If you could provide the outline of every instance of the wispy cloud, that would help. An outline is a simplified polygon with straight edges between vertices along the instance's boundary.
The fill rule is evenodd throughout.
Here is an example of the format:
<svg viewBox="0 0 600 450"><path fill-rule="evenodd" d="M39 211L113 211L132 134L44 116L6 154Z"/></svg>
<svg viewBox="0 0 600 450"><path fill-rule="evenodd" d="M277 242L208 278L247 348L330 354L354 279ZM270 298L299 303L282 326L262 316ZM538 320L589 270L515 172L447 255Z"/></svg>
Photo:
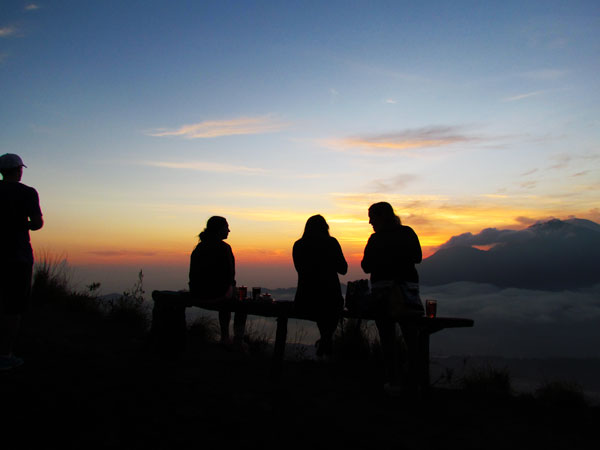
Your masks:
<svg viewBox="0 0 600 450"><path fill-rule="evenodd" d="M32 3L25 6L25 8L26 11L31 11L40 9L40 6L36 4Z"/></svg>
<svg viewBox="0 0 600 450"><path fill-rule="evenodd" d="M540 169L535 168L530 170L529 170L521 174L521 176L526 176L531 175L537 172Z"/></svg>
<svg viewBox="0 0 600 450"><path fill-rule="evenodd" d="M394 192L402 189L409 183L413 181L418 178L416 175L410 174L399 174L391 178L385 179L380 179L374 180L371 184L371 188L373 192L381 193Z"/></svg>
<svg viewBox="0 0 600 450"><path fill-rule="evenodd" d="M269 133L278 131L284 128L288 125L269 116L264 116L260 117L245 117L227 120L222 120L206 121L193 124L184 125L176 129L158 129L148 132L148 136L163 137L176 136L190 139L207 138L212 138L235 135L258 134Z"/></svg>
<svg viewBox="0 0 600 450"><path fill-rule="evenodd" d="M534 91L529 93L519 94L514 96L508 97L503 99L504 102L510 102L517 101L536 96L540 95L544 93L544 91Z"/></svg>
<svg viewBox="0 0 600 450"><path fill-rule="evenodd" d="M395 151L422 148L448 146L454 144L471 142L480 140L478 138L461 133L457 127L451 127L437 126L417 129L404 130L400 132L387 134L358 136L331 142L330 143L336 146L344 148L360 148L368 152Z"/></svg>
<svg viewBox="0 0 600 450"><path fill-rule="evenodd" d="M225 173L252 174L261 174L266 172L266 169L217 163L209 162L176 162L154 161L148 161L143 163L144 165L171 169L177 169L201 171L208 172Z"/></svg>
<svg viewBox="0 0 600 450"><path fill-rule="evenodd" d="M147 251L125 250L92 250L87 253L103 257L112 257L119 256L117 257L130 256L139 256L148 257L155 256L157 252Z"/></svg>
<svg viewBox="0 0 600 450"><path fill-rule="evenodd" d="M541 70L530 71L524 72L520 74L522 77L530 79L547 81L560 79L567 75L569 72L568 70L554 69L539 69Z"/></svg>
<svg viewBox="0 0 600 450"><path fill-rule="evenodd" d="M17 33L17 28L13 26L8 26L4 27L0 27L0 37L7 37L13 35Z"/></svg>
<svg viewBox="0 0 600 450"><path fill-rule="evenodd" d="M390 104L396 104L397 102L396 100L389 98L385 100L385 103Z"/></svg>

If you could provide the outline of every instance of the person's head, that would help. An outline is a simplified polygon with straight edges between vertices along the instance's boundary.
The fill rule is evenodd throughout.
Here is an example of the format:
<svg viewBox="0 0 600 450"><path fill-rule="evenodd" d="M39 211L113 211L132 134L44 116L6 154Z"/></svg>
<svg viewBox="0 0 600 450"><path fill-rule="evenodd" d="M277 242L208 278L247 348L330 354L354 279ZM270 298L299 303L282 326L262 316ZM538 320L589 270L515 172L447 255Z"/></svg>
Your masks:
<svg viewBox="0 0 600 450"><path fill-rule="evenodd" d="M375 232L385 229L393 228L401 224L400 218L396 215L392 206L387 202L379 202L370 206L368 211L369 217L369 222L372 226Z"/></svg>
<svg viewBox="0 0 600 450"><path fill-rule="evenodd" d="M217 216L213 216L208 219L205 229L201 232L199 236L200 240L211 239L218 239L222 240L227 238L230 231L227 220L223 217Z"/></svg>
<svg viewBox="0 0 600 450"><path fill-rule="evenodd" d="M0 172L4 180L9 181L20 181L22 177L23 167L26 167L22 160L18 155L14 154L6 153L0 157Z"/></svg>
<svg viewBox="0 0 600 450"><path fill-rule="evenodd" d="M329 237L329 226L326 221L324 217L320 215L314 215L309 218L306 223L304 230L303 237Z"/></svg>

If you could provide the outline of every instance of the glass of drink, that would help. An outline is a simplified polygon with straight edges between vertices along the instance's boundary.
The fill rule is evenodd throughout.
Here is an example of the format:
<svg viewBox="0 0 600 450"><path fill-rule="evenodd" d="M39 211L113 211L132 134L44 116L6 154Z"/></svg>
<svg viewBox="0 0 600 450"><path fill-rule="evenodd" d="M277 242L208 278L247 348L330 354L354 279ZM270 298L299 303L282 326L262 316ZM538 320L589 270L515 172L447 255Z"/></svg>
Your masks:
<svg viewBox="0 0 600 450"><path fill-rule="evenodd" d="M243 286L240 286L238 289L239 296L239 300L246 300L247 296L247 287Z"/></svg>
<svg viewBox="0 0 600 450"><path fill-rule="evenodd" d="M253 287L252 290L252 299L255 300L259 299L261 292L261 288L259 287Z"/></svg>
<svg viewBox="0 0 600 450"><path fill-rule="evenodd" d="M437 301L432 299L427 299L425 302L426 312L426 316L429 318L435 318L436 316L437 305Z"/></svg>

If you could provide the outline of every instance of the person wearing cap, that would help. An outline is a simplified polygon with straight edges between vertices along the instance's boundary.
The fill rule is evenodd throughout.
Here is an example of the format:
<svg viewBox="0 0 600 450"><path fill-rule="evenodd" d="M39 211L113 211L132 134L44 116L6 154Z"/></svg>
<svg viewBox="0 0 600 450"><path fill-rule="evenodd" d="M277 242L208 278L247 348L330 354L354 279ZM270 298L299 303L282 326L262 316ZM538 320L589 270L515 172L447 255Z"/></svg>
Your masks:
<svg viewBox="0 0 600 450"><path fill-rule="evenodd" d="M12 369L22 364L23 360L13 355L13 346L18 335L22 314L28 309L33 269L33 253L30 241L30 230L39 230L44 225L37 191L33 188L20 183L25 165L19 155L6 153L0 157L0 172L2 176L0 183L0 327L0 370Z"/></svg>

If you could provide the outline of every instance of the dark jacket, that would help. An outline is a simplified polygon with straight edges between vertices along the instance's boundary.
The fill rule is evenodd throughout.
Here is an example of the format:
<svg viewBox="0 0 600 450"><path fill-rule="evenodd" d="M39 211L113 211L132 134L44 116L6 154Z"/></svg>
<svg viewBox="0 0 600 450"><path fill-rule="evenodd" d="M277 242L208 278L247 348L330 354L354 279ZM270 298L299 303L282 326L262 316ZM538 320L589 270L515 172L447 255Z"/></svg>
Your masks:
<svg viewBox="0 0 600 450"><path fill-rule="evenodd" d="M343 299L338 275L347 273L348 266L338 242L335 238L328 236L324 237L304 237L295 242L293 249L293 257L294 265L298 274L298 281L295 299L296 308L311 313L329 313L343 308Z"/></svg>
<svg viewBox="0 0 600 450"><path fill-rule="evenodd" d="M222 240L213 238L201 241L192 252L190 263L189 282L190 292L196 297L202 299L211 299L224 296L230 286L235 285L235 260L230 246Z"/></svg>
<svg viewBox="0 0 600 450"><path fill-rule="evenodd" d="M422 252L418 237L411 227L398 225L391 228L379 231L371 235L365 248L361 266L365 273L371 273L371 283L386 280L405 281L418 283L419 279L415 264L420 263L422 259Z"/></svg>

